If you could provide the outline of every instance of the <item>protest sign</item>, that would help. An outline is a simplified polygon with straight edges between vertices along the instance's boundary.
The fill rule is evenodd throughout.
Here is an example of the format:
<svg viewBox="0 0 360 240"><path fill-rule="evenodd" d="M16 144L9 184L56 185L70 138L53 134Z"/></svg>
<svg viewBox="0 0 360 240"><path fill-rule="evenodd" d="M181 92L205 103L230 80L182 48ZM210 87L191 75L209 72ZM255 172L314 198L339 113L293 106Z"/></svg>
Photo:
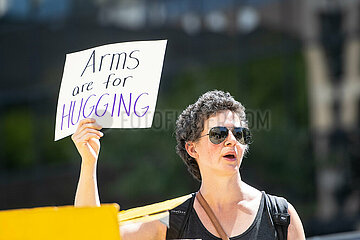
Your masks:
<svg viewBox="0 0 360 240"><path fill-rule="evenodd" d="M55 136L55 141L70 135L74 133L80 120L87 118L94 118L103 128L147 128L151 127L153 119L167 40L159 40L155 41L146 41L118 43L101 46L66 55L64 70L59 94L56 117Z"/></svg>

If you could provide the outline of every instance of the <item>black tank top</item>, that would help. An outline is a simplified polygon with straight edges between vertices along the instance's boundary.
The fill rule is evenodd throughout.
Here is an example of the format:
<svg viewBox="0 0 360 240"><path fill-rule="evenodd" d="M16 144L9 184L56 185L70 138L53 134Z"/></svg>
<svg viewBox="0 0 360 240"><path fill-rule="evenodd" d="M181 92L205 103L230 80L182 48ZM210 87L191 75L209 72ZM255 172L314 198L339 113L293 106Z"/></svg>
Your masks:
<svg viewBox="0 0 360 240"><path fill-rule="evenodd" d="M182 227L176 226L180 223L176 221L177 215L181 214L185 215L185 211L181 207L181 205L170 212L170 229L168 229L167 235L166 239L173 239L177 238L186 239L217 240L222 240L210 233L201 222L193 206L193 198L182 204L183 205L187 204L189 212L188 220L184 224ZM258 211L255 218L253 222L247 230L241 234L230 238L232 240L276 240L276 231L271 219L271 216L265 203L265 194L263 191L261 200ZM175 231L182 232L182 235L177 237L173 235L173 228L179 228Z"/></svg>

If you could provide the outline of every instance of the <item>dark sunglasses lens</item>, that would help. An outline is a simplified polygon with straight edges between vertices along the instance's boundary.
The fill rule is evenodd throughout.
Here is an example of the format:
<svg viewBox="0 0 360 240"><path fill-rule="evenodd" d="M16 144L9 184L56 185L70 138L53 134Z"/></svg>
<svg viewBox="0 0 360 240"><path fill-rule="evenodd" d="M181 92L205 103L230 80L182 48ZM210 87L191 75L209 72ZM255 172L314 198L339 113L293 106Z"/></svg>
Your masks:
<svg viewBox="0 0 360 240"><path fill-rule="evenodd" d="M246 144L250 144L251 142L251 134L249 130L250 129L244 128L234 128L233 133L236 138L240 143L244 145Z"/></svg>
<svg viewBox="0 0 360 240"><path fill-rule="evenodd" d="M240 128L234 128L232 132L233 132L233 134L239 143L240 142L242 144L244 144L243 135L243 128L239 127Z"/></svg>
<svg viewBox="0 0 360 240"><path fill-rule="evenodd" d="M214 127L210 129L209 134L209 138L211 142L215 144L219 144L225 140L228 135L228 129L225 127Z"/></svg>
<svg viewBox="0 0 360 240"><path fill-rule="evenodd" d="M252 142L252 137L251 133L249 129L244 128L243 135L244 140L245 144L251 144Z"/></svg>

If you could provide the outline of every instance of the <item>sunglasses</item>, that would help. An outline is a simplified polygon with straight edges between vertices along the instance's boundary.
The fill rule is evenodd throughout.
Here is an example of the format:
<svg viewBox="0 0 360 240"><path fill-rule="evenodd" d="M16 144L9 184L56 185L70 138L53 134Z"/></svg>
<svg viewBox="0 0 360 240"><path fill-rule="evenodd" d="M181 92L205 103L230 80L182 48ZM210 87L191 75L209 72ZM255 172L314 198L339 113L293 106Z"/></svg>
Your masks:
<svg viewBox="0 0 360 240"><path fill-rule="evenodd" d="M214 144L219 144L221 143L228 137L229 133L229 129L226 127L221 126L217 126L210 129L208 134L199 137L209 136L209 140ZM253 141L252 140L251 134L249 129L241 127L235 127L231 129L231 130L233 134L238 142L244 145L249 144Z"/></svg>

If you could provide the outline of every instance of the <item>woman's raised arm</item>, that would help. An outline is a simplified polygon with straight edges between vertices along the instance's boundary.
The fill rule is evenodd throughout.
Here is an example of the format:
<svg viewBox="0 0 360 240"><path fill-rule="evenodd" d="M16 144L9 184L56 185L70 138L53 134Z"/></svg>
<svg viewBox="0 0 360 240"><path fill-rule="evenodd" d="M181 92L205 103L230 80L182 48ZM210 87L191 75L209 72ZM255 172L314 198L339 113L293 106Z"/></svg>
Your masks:
<svg viewBox="0 0 360 240"><path fill-rule="evenodd" d="M80 121L76 132L72 135L72 139L76 147L82 158L80 175L75 198L75 207L92 206L100 206L97 184L96 171L97 162L100 149L100 143L99 139L104 135L100 131L102 127L93 119L84 119ZM122 239L127 240L134 240L138 239L145 240L161 240L165 239L166 233L166 226L158 220L146 223L139 223L122 226L120 229Z"/></svg>
<svg viewBox="0 0 360 240"><path fill-rule="evenodd" d="M76 193L74 205L79 207L84 206L100 206L100 202L98 192L97 184L96 171L97 161L100 149L100 143L99 139L104 135L100 131L102 127L93 119L84 119L80 121L80 122L76 131L72 136L72 139L82 159L80 175Z"/></svg>

